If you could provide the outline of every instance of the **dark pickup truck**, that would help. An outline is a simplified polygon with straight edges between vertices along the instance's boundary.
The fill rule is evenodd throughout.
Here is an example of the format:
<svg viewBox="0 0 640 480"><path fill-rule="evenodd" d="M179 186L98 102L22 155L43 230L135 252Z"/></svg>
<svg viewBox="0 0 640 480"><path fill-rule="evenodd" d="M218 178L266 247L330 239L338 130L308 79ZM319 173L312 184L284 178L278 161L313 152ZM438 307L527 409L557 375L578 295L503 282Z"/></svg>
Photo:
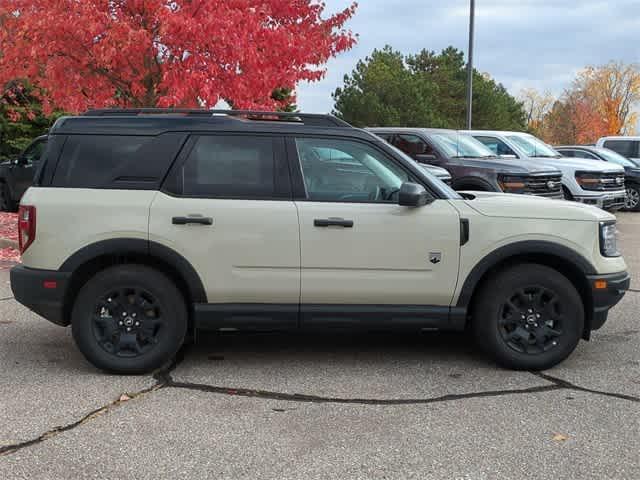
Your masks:
<svg viewBox="0 0 640 480"><path fill-rule="evenodd" d="M17 158L0 163L0 211L6 211L13 212L17 211L18 205L23 194L32 184L34 176L39 164L40 159L45 149L48 137L44 135L36 138Z"/></svg>
<svg viewBox="0 0 640 480"><path fill-rule="evenodd" d="M516 159L504 159L497 156L481 143L472 137L454 130L421 128L388 128L379 127L367 129L384 139L420 163L435 165L446 169L452 175L452 187L457 190L487 191L528 194L558 199L563 199L561 176L561 172L550 167L533 165Z"/></svg>

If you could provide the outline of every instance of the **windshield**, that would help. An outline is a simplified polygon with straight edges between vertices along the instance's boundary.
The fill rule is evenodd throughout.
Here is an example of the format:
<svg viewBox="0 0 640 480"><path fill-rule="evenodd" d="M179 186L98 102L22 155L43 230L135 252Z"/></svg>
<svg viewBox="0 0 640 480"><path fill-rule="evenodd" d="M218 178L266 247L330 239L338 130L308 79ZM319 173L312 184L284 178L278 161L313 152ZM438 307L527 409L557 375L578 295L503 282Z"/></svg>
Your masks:
<svg viewBox="0 0 640 480"><path fill-rule="evenodd" d="M531 135L524 134L522 135L508 135L507 138L511 140L515 144L529 157L540 157L559 158L562 156L548 145Z"/></svg>
<svg viewBox="0 0 640 480"><path fill-rule="evenodd" d="M616 152L615 151L603 148L604 149L598 149L598 153L608 161L620 165L624 167L635 167L639 166L632 161L624 157Z"/></svg>
<svg viewBox="0 0 640 480"><path fill-rule="evenodd" d="M459 157L480 158L495 157L495 155L490 149L470 135L462 134L432 133L427 136L449 157Z"/></svg>

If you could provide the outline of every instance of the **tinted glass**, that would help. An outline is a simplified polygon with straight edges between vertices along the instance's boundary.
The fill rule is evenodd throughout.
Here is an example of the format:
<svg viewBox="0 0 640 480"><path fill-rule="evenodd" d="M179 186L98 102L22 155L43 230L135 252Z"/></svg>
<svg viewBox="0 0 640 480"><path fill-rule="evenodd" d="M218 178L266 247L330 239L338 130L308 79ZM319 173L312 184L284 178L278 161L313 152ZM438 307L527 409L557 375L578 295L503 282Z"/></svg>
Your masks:
<svg viewBox="0 0 640 480"><path fill-rule="evenodd" d="M505 155L512 155L517 156L516 152L513 151L506 143L499 139L494 137L476 136L475 138L482 143L488 148L495 154L500 156Z"/></svg>
<svg viewBox="0 0 640 480"><path fill-rule="evenodd" d="M23 154L23 158L29 163L37 163L40 159L46 147L46 140L41 140L34 143L27 148Z"/></svg>
<svg viewBox="0 0 640 480"><path fill-rule="evenodd" d="M428 137L432 141L449 157L485 158L494 156L493 152L480 142L470 135L462 134L428 133Z"/></svg>
<svg viewBox="0 0 640 480"><path fill-rule="evenodd" d="M636 141L628 140L608 140L604 142L604 147L614 151L623 156L629 158L638 156L638 147L640 142Z"/></svg>
<svg viewBox="0 0 640 480"><path fill-rule="evenodd" d="M245 136L200 136L181 170L182 194L190 196L245 198L261 198L274 196L275 191L273 138L269 137Z"/></svg>
<svg viewBox="0 0 640 480"><path fill-rule="evenodd" d="M296 143L308 199L318 201L353 202L372 202L377 203L396 202L398 191L402 183L409 180L409 174L382 153L364 144L347 140L333 140L309 138L298 138Z"/></svg>
<svg viewBox="0 0 640 480"><path fill-rule="evenodd" d="M574 156L577 158L589 159L596 160L601 160L597 156L589 152L580 150L576 150Z"/></svg>
<svg viewBox="0 0 640 480"><path fill-rule="evenodd" d="M432 147L416 135L410 135L402 134L396 136L394 140L393 145L407 154L412 157L425 154L428 155L435 155L435 152Z"/></svg>
<svg viewBox="0 0 640 480"><path fill-rule="evenodd" d="M140 151L144 146L152 141L156 137L142 136L107 136L85 135L74 135L68 137L64 145L61 158L53 179L53 186L58 186L82 188L90 188L111 187L114 180L131 175L131 165L142 162Z"/></svg>
<svg viewBox="0 0 640 480"><path fill-rule="evenodd" d="M561 155L551 147L535 137L527 134L522 134L520 135L509 135L508 138L529 157L552 158L556 158Z"/></svg>

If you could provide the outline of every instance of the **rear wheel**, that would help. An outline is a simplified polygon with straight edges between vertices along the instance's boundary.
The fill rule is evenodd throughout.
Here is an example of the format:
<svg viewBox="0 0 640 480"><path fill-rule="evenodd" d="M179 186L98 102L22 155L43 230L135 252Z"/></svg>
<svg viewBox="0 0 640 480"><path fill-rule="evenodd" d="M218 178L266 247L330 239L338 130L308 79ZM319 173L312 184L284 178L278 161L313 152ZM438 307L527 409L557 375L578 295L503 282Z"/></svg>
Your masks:
<svg viewBox="0 0 640 480"><path fill-rule="evenodd" d="M79 349L92 364L105 371L128 374L146 373L161 367L173 357L184 342L187 330L187 311L184 298L171 280L163 274L146 266L136 265L119 265L100 272L90 279L80 291L72 310L72 332Z"/></svg>
<svg viewBox="0 0 640 480"><path fill-rule="evenodd" d="M631 183L627 185L626 189L627 193L627 198L626 198L624 210L631 211L640 211L640 186L636 184Z"/></svg>
<svg viewBox="0 0 640 480"><path fill-rule="evenodd" d="M542 370L550 368L567 358L575 349L582 335L584 323L584 308L579 294L569 280L557 271L545 266L534 264L521 264L502 271L491 278L480 292L474 309L472 327L479 346L500 364L508 368L520 370Z"/></svg>

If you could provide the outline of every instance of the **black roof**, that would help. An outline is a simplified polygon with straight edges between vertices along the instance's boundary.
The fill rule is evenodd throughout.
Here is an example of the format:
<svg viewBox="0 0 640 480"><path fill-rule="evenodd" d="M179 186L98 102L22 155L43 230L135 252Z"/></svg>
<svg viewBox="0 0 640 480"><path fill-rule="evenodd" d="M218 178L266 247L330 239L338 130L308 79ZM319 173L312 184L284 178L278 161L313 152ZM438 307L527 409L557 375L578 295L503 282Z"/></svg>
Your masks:
<svg viewBox="0 0 640 480"><path fill-rule="evenodd" d="M361 138L371 138L371 134L353 127L347 123L331 115L278 112L267 112L223 110L152 109L151 109L107 109L103 110L92 110L80 116L60 117L50 130L50 134L101 134L124 135L156 135L167 132L209 132L207 131L280 133L333 134Z"/></svg>

